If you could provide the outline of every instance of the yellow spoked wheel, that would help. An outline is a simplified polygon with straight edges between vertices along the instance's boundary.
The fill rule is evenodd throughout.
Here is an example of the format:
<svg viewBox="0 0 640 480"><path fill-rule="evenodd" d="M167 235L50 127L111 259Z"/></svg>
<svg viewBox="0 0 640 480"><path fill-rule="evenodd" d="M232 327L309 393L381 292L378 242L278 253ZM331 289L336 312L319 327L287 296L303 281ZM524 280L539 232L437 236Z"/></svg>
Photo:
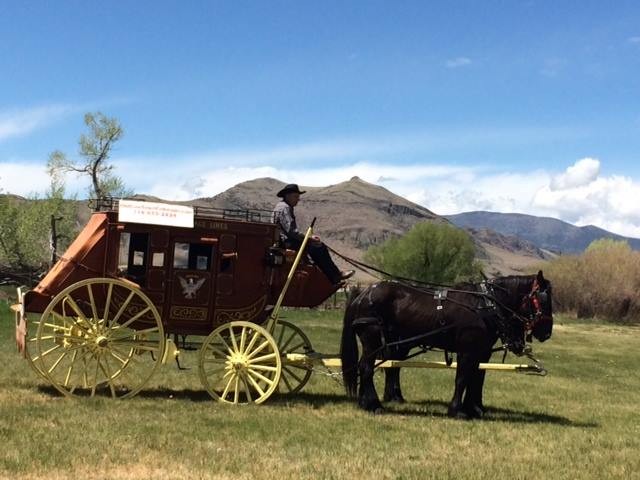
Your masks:
<svg viewBox="0 0 640 480"><path fill-rule="evenodd" d="M109 395L115 398L125 398L133 396L140 391L161 363L165 346L164 332L159 312L148 297L135 286L122 280L101 278L85 280L72 285L61 292L51 301L42 315L36 334L36 353L32 361L58 391L69 396L93 396L98 393Z"/></svg>
<svg viewBox="0 0 640 480"><path fill-rule="evenodd" d="M46 375L40 370L33 360L34 355L33 353L36 349L35 345L37 328L39 322L32 322L28 320L24 305L24 296L23 287L17 287L17 296L18 304L12 307L15 313L16 343L19 352L27 361L37 374L46 379Z"/></svg>
<svg viewBox="0 0 640 480"><path fill-rule="evenodd" d="M274 336L277 340L278 347L283 360L282 371L279 388L282 393L297 393L306 385L312 374L312 370L309 366L286 362L286 355L294 353L297 354L308 354L314 350L309 339L301 329L296 325L286 321L279 320L274 330Z"/></svg>
<svg viewBox="0 0 640 480"><path fill-rule="evenodd" d="M35 323L28 332L27 339L27 343L25 347L25 352L24 354L27 361L34 371L45 380L48 379L46 375L40 368L37 361L36 362L37 356L37 349L35 343L37 339L36 334L38 325L36 321Z"/></svg>
<svg viewBox="0 0 640 480"><path fill-rule="evenodd" d="M224 402L236 404L262 403L276 390L280 377L282 368L280 355L277 344L267 330L253 323L244 321L234 321L217 328L206 339L200 351L199 370L201 381L208 393L214 398Z"/></svg>

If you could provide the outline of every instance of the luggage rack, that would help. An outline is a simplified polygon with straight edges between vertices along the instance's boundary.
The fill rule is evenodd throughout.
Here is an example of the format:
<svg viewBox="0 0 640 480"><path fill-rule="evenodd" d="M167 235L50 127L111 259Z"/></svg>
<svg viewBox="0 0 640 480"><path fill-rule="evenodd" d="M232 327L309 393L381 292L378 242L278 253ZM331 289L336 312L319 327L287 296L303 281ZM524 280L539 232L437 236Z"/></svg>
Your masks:
<svg viewBox="0 0 640 480"><path fill-rule="evenodd" d="M245 221L249 222L272 223L272 213L270 210L256 209L230 209L200 206L192 206L195 217L206 217ZM120 198L108 197L96 198L89 199L89 207L95 212L118 211L119 202ZM135 198L131 200L142 201L147 201Z"/></svg>

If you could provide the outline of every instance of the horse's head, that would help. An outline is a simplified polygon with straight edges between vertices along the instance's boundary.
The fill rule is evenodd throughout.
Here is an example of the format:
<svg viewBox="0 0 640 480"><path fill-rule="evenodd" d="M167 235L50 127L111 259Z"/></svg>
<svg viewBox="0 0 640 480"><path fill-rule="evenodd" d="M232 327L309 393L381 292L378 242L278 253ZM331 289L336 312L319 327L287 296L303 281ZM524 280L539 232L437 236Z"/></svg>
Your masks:
<svg viewBox="0 0 640 480"><path fill-rule="evenodd" d="M499 288L495 290L496 296L508 307L516 313L518 317L525 321L512 326L514 340L518 339L514 346L524 348L524 344L521 345L524 333L529 339L531 335L542 342L551 337L553 324L552 307L552 293L550 281L544 278L543 272L539 271L536 275L501 277L494 279L491 283Z"/></svg>
<svg viewBox="0 0 640 480"><path fill-rule="evenodd" d="M530 293L522 299L521 312L529 319L526 328L538 341L543 342L551 337L553 325L552 300L552 291L551 282L544 278L542 270L540 270L533 280Z"/></svg>

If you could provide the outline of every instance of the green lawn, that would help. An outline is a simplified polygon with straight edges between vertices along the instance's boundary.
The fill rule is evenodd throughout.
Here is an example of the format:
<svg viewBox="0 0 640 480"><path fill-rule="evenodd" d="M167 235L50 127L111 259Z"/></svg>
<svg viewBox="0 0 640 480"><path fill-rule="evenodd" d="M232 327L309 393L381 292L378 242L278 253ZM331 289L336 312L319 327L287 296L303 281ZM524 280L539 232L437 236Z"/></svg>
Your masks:
<svg viewBox="0 0 640 480"><path fill-rule="evenodd" d="M236 407L213 402L199 385L194 354L188 355L184 362L194 369L182 372L167 364L138 397L122 401L103 398L72 400L60 397L15 353L13 319L3 301L0 310L0 478L156 478L366 478L511 479L640 478L640 375L640 328L605 325L586 325L557 318L553 339L534 348L549 370L548 377L496 372L488 373L484 402L490 408L487 419L480 421L453 420L446 417L446 407L452 393L453 372L440 370L406 370L403 374L404 392L409 404L388 406L387 414L375 416L361 411L345 398L341 386L329 376L315 375L301 395L274 398L261 406ZM306 331L320 352L337 352L341 323L340 312L289 312L285 315Z"/></svg>

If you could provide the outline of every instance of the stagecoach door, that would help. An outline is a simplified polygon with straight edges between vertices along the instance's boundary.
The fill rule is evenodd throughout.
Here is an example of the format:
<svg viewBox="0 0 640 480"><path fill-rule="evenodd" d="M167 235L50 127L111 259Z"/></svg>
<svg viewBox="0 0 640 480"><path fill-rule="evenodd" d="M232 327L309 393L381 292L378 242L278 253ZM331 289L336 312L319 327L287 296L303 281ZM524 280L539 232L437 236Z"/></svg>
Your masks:
<svg viewBox="0 0 640 480"><path fill-rule="evenodd" d="M169 315L170 325L186 325L192 330L207 331L210 324L209 315L212 305L215 277L212 273L214 266L214 257L217 246L217 240L204 238L175 238L172 243L171 284Z"/></svg>

